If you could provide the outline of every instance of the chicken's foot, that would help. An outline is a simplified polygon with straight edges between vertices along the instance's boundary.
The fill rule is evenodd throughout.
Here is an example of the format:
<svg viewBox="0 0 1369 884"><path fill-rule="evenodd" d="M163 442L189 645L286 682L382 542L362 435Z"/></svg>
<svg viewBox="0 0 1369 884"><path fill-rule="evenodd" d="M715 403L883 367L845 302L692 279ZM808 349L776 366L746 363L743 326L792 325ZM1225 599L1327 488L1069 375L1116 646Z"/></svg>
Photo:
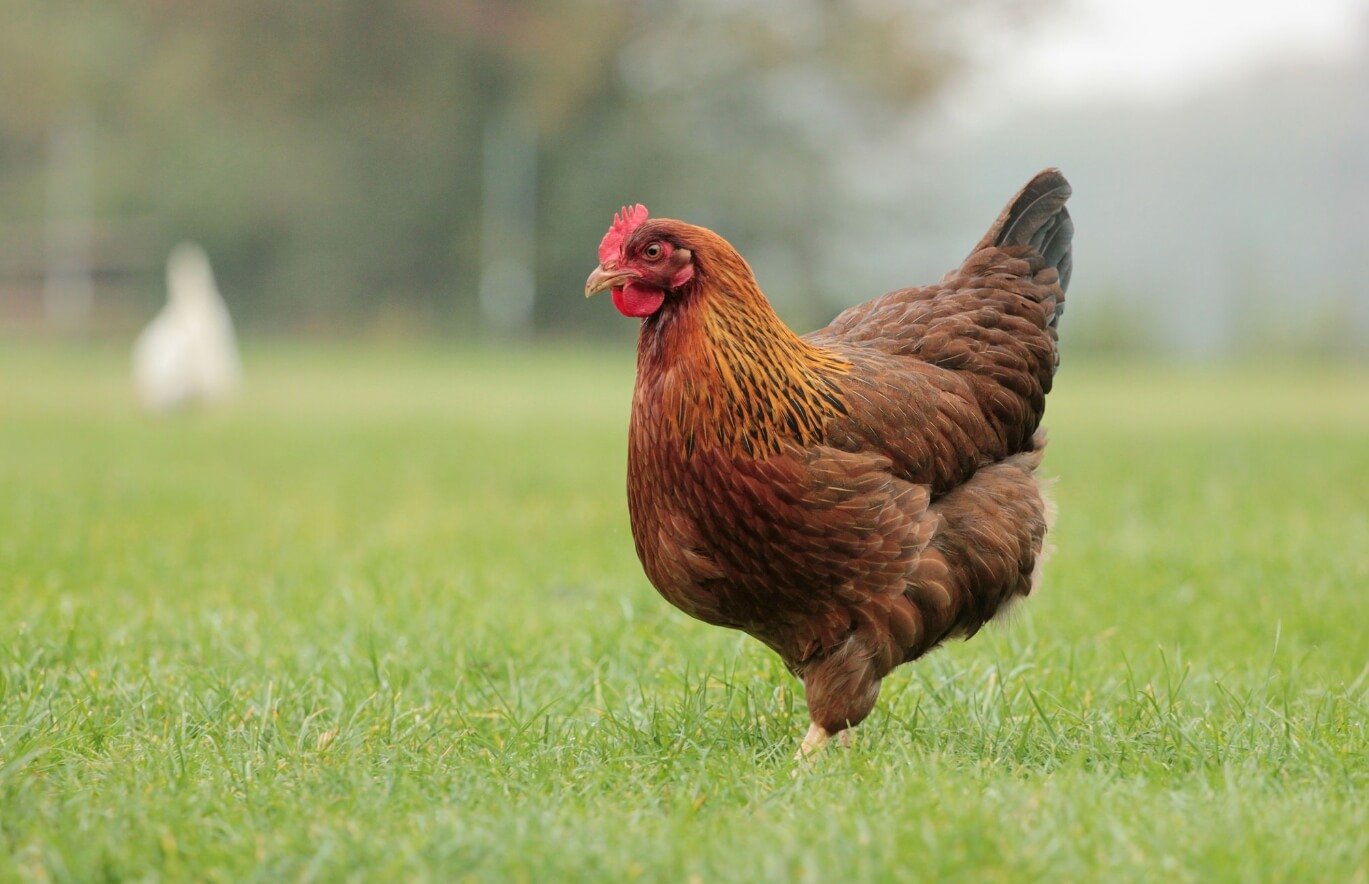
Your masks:
<svg viewBox="0 0 1369 884"><path fill-rule="evenodd" d="M809 729L795 755L795 761L802 763L810 762L813 758L831 739L832 735L825 729L813 722ZM852 729L843 729L837 736L839 745L844 748L850 748L852 741Z"/></svg>

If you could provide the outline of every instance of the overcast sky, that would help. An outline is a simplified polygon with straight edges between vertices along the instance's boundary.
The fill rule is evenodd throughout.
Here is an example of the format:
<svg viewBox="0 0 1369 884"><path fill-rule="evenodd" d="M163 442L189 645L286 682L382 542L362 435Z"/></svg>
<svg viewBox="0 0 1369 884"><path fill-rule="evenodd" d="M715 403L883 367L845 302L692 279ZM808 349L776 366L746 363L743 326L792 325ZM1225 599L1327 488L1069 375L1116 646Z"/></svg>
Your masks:
<svg viewBox="0 0 1369 884"><path fill-rule="evenodd" d="M1181 98L1187 93L1280 60L1303 57L1343 58L1369 51L1369 0L1057 0L1058 5L1032 22L1027 31L1005 36L989 45L981 44L980 71L967 88L988 102L982 108L996 114L998 108L989 105L1029 102L1056 105L1118 99L1135 99L1162 102Z"/></svg>

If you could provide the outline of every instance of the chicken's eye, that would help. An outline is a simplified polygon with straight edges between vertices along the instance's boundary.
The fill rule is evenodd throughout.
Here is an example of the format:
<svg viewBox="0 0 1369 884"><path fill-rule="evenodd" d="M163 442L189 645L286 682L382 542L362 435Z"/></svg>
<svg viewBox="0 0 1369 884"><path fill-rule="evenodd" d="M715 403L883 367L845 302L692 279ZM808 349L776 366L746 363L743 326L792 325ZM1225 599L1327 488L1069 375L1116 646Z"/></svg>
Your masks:
<svg viewBox="0 0 1369 884"><path fill-rule="evenodd" d="M655 260L661 257L664 251L661 243L657 242L653 242L645 247L643 251L644 256L650 260Z"/></svg>

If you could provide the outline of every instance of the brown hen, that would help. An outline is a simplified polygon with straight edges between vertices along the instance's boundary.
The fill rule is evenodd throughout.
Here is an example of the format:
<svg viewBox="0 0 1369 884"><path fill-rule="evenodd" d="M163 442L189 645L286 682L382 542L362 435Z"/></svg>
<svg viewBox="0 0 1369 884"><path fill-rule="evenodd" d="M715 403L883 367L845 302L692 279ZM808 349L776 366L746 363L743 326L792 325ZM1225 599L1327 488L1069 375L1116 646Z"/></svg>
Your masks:
<svg viewBox="0 0 1369 884"><path fill-rule="evenodd" d="M897 290L844 311L826 328L800 338L778 319L739 252L714 232L672 219L650 219L642 206L622 210L600 246L600 265L587 281L586 294L610 288L619 311L642 319L629 439L628 496L635 546L650 582L676 607L708 623L744 630L773 649L804 684L812 725L798 752L801 757L868 717L885 675L952 636L970 636L1014 598L1031 593L1039 567L1050 507L1035 475L1045 443L1038 429L1058 362L1056 329L1070 275L1072 225L1066 208L1069 183L1054 169L1039 173L1009 204L960 267L932 286Z"/></svg>

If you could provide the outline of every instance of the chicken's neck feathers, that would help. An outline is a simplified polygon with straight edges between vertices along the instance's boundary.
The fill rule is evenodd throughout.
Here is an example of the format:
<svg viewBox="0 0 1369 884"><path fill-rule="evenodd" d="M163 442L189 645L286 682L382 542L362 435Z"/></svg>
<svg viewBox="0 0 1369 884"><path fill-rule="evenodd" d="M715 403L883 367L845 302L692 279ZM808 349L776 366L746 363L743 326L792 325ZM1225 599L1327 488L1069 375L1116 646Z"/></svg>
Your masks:
<svg viewBox="0 0 1369 884"><path fill-rule="evenodd" d="M680 302L644 322L639 342L637 388L633 404L633 437L652 437L651 445L679 446L687 458L697 449L713 449L729 455L760 458L780 453L787 441L802 446L823 441L827 420L846 411L837 380L851 368L843 358L796 335L779 319L742 262L745 273L704 274Z"/></svg>

